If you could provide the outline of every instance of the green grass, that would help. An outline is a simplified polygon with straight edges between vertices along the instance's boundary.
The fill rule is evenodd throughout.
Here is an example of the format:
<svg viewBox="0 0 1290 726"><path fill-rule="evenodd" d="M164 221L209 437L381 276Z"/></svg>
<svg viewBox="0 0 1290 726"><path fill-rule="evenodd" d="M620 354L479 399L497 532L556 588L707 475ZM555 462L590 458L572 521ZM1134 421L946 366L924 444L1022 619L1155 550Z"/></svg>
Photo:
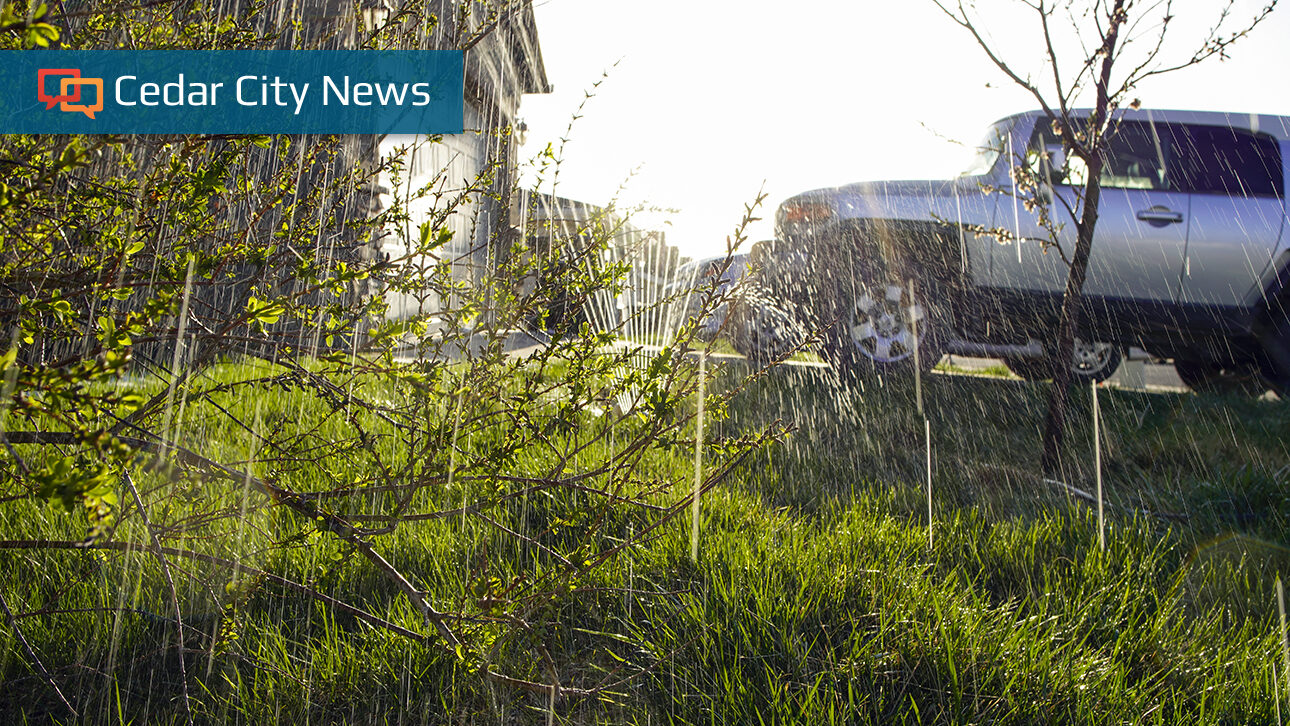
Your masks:
<svg viewBox="0 0 1290 726"><path fill-rule="evenodd" d="M1045 387L1019 381L935 375L922 382L933 438L935 546L928 549L923 428L910 386L900 382L839 393L817 369L783 369L756 382L724 420L713 421L710 437L736 434L773 419L791 420L798 429L784 445L759 453L705 498L699 562L689 560L688 515L534 608L520 633L483 621L472 626L493 640L491 667L516 678L580 688L611 684L594 696L563 695L555 701L555 723L1275 723L1270 666L1279 655L1273 578L1290 574L1287 428L1290 405L1188 395L1103 391L1105 485L1109 500L1107 552L1098 551L1096 516L1088 505L1039 482L1033 472ZM201 723L546 723L550 695L486 679L475 662L404 638L254 576L189 559L180 562L190 695ZM66 716L9 626L0 630L0 722L171 723L183 721L168 592L154 557L141 551L0 550L0 587L21 631L80 711L78 721ZM213 519L169 545L227 557L345 599L408 630L424 629L412 607L363 560L300 520L226 482L211 480L170 502L169 522L205 514ZM453 518L410 524L381 539L382 548L442 609L481 612L466 603L485 574L503 583L546 567L539 552L473 520ZM312 432L298 443L349 436L346 423L329 410L283 392L234 393L221 402L240 417ZM552 546L577 545L589 500L554 495L497 505L490 514ZM85 519L43 502L16 499L0 506L0 538L78 539ZM249 434L210 411L195 407L185 419L185 441L227 462L249 459ZM1087 391L1072 406L1066 481L1092 490ZM337 457L286 473L300 490L322 490L370 473L359 457ZM649 452L641 470L688 488L690 452L684 447ZM601 535L620 538L646 521L625 511ZM467 492L443 489L418 506L453 507ZM545 455L532 451L511 461L513 471L541 471ZM145 541L143 527L134 517L121 524L121 540ZM288 465L262 454L250 467L264 475ZM139 478L145 492L163 483L164 471ZM245 516L215 516L251 502Z"/></svg>
<svg viewBox="0 0 1290 726"><path fill-rule="evenodd" d="M819 523L746 510L705 538L706 558L690 579L693 595L681 604L656 604L638 637L669 655L653 695L658 709L682 722L887 723L899 721L957 723L1241 722L1272 722L1267 661L1276 648L1265 617L1232 623L1216 607L1193 613L1179 582L1193 573L1180 568L1177 553L1157 541L1148 527L1116 526L1108 553L1097 552L1094 520L1086 515L1051 515L1034 520L994 523L970 511L938 519L939 542L929 553L922 528L885 513L891 502L872 494ZM682 570L682 554L658 562L659 571Z"/></svg>

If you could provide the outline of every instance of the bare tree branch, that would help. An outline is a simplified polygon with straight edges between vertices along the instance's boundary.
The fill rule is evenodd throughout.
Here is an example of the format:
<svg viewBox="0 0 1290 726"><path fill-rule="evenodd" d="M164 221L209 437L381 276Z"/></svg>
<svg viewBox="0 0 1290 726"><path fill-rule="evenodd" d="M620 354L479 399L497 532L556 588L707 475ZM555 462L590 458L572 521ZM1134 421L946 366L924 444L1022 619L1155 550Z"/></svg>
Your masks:
<svg viewBox="0 0 1290 726"><path fill-rule="evenodd" d="M232 481L245 483L278 504L282 504L316 522L321 529L331 532L354 547L406 596L427 622L433 626L451 650L461 643L445 622L445 615L430 605L424 594L409 582L403 574L383 557L358 530L342 517L319 508L316 503L291 491L265 481L246 472L237 472L191 451L162 441L158 438L146 440L121 437L121 441L137 449L159 453L173 453L180 461L220 475ZM72 433L52 432L13 432L9 438L16 444L40 444L79 443L79 437Z"/></svg>
<svg viewBox="0 0 1290 726"><path fill-rule="evenodd" d="M167 556L189 559L219 566L226 569L243 572L302 594L377 627L384 629L416 642L425 642L429 637L405 628L305 585L244 563L190 550L162 546L161 552ZM124 541L103 541L88 543L78 540L0 540L0 549L63 550L103 550L125 552L146 552L150 547L139 543Z"/></svg>
<svg viewBox="0 0 1290 726"><path fill-rule="evenodd" d="M1008 64L999 57L981 35L973 22L967 16L961 0L958 4L958 13L951 11L939 0L932 1L945 14L970 33L991 61L1006 75L1018 85L1033 96L1049 118L1056 120L1062 118L1050 106L1046 97L1036 86L1029 81L1020 77ZM1073 148L1082 155L1088 152L1078 139L1070 139Z"/></svg>
<svg viewBox="0 0 1290 726"><path fill-rule="evenodd" d="M62 692L57 683L47 669L17 623L15 617L2 593L0 593L0 610L3 610L8 626L22 645L36 670L55 693L59 700L68 711L74 719L79 719L79 714Z"/></svg>
<svg viewBox="0 0 1290 726"><path fill-rule="evenodd" d="M1230 6L1225 8L1219 21L1213 28L1200 49L1187 60L1174 65L1150 70L1125 80L1124 88L1130 89L1147 78L1180 70L1197 64L1215 56L1226 58L1228 48L1239 40L1245 37L1271 13L1279 0L1269 0L1269 4L1243 28L1226 37L1220 34L1221 28L1230 11Z"/></svg>
<svg viewBox="0 0 1290 726"><path fill-rule="evenodd" d="M170 602L175 622L176 642L179 674L181 682L181 691L186 719L189 724L193 723L192 709L189 695L184 640L184 622L177 591L171 571L170 564L163 550L157 531L148 515L147 510L128 471L124 471L121 478L131 495L150 537L151 551L158 561L170 595Z"/></svg>

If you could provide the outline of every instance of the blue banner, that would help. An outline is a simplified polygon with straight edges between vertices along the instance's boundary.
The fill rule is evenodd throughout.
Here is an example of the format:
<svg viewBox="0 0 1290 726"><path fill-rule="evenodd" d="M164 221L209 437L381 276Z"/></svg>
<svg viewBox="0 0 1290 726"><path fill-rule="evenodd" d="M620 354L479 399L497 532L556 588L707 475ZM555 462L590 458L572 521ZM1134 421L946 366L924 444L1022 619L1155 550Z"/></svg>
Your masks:
<svg viewBox="0 0 1290 726"><path fill-rule="evenodd" d="M463 53L459 51L373 51L369 50L275 51L122 50L54 51L0 51L0 133L137 134L455 134L463 131Z"/></svg>

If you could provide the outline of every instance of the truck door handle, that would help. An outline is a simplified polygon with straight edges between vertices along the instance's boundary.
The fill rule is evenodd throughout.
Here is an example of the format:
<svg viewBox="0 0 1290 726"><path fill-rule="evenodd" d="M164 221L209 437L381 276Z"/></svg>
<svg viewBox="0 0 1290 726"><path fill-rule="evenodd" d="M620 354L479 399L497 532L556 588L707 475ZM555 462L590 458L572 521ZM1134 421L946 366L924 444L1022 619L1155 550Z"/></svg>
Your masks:
<svg viewBox="0 0 1290 726"><path fill-rule="evenodd" d="M1147 209L1136 212L1136 219L1146 222L1154 227L1163 227L1169 224L1180 223L1184 220L1181 212L1176 212L1160 205L1156 205Z"/></svg>

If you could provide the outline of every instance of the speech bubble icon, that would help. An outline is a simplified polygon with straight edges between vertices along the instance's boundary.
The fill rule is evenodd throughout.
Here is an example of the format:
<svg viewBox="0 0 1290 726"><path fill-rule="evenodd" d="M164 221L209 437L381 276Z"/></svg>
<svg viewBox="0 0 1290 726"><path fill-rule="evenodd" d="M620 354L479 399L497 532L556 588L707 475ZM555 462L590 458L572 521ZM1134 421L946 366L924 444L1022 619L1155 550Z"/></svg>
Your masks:
<svg viewBox="0 0 1290 726"><path fill-rule="evenodd" d="M38 100L46 104L46 110L52 109L57 104L67 101L80 102L80 87L76 86L76 93L73 97L66 95L66 86L62 86L60 95L51 96L45 91L47 77L51 75L75 78L80 78L80 69L38 69Z"/></svg>
<svg viewBox="0 0 1290 726"><path fill-rule="evenodd" d="M96 101L91 104L74 104L63 101L60 105L60 110L66 112L82 112L91 119L95 119L95 113L104 109L103 78L62 78L61 83L61 92L62 96L70 98L68 93L69 87L77 87L76 100L80 100L80 86L93 86L96 90Z"/></svg>

